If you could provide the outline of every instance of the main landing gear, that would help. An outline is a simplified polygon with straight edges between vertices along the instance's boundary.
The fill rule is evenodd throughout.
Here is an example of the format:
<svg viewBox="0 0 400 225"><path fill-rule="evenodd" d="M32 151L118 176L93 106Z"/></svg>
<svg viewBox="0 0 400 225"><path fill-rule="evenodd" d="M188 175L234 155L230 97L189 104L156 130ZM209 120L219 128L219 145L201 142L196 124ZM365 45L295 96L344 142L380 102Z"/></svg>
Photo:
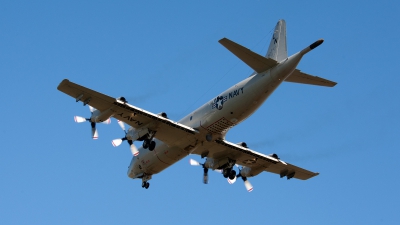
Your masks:
<svg viewBox="0 0 400 225"><path fill-rule="evenodd" d="M152 131L154 132L149 132L149 134L144 138L142 147L145 149L150 149L148 150L153 151L155 149L156 145L155 141L153 141L153 138L156 132Z"/></svg>
<svg viewBox="0 0 400 225"><path fill-rule="evenodd" d="M236 171L231 168L225 168L222 173L225 179L226 178L230 178L228 179L233 180L236 176Z"/></svg>
<svg viewBox="0 0 400 225"><path fill-rule="evenodd" d="M146 139L143 141L143 145L142 145L144 149L148 149L147 148L151 151L153 151L155 149L156 145L155 141L154 141L150 139Z"/></svg>

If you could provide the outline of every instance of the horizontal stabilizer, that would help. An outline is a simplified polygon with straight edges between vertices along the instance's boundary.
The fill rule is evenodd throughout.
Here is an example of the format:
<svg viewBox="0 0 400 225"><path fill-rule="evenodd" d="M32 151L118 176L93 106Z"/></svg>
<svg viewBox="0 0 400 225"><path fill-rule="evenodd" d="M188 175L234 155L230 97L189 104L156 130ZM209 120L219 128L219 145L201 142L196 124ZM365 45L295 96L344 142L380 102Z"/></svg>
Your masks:
<svg viewBox="0 0 400 225"><path fill-rule="evenodd" d="M273 67L278 64L275 60L268 58L266 58L240 45L226 38L222 38L224 39L219 40L219 43L223 45L225 47L245 63L253 69L258 73L264 72L265 71Z"/></svg>
<svg viewBox="0 0 400 225"><path fill-rule="evenodd" d="M322 78L317 76L313 76L302 72L300 70L296 69L285 81L290 82L306 84L322 86L331 87L335 86L338 83Z"/></svg>

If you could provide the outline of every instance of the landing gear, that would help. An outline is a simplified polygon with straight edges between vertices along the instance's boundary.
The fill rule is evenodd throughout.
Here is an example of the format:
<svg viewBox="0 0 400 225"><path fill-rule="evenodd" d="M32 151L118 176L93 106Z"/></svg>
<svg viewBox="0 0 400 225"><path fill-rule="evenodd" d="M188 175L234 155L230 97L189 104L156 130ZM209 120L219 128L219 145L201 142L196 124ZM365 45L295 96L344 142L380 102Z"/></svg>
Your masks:
<svg viewBox="0 0 400 225"><path fill-rule="evenodd" d="M235 170L231 170L229 175L229 179L232 180L236 177L236 171Z"/></svg>
<svg viewBox="0 0 400 225"><path fill-rule="evenodd" d="M154 131L150 131L148 135L144 138L143 145L142 145L144 149L148 149L147 148L151 151L155 150L156 144L153 140L153 138L156 132Z"/></svg>
<svg viewBox="0 0 400 225"><path fill-rule="evenodd" d="M228 178L228 177L230 173L230 169L228 167L227 169L223 169L223 173L222 173L224 177L224 178Z"/></svg>
<svg viewBox="0 0 400 225"><path fill-rule="evenodd" d="M152 178L152 175L144 174L142 178L142 188L148 189L150 185L148 181Z"/></svg>
<svg viewBox="0 0 400 225"><path fill-rule="evenodd" d="M149 139L145 139L143 142L143 145L142 145L144 149L148 149L147 148L151 151L153 151L155 149L156 145L157 144L153 141Z"/></svg>
<svg viewBox="0 0 400 225"><path fill-rule="evenodd" d="M150 151L153 151L155 149L156 143L154 141L150 141L149 148Z"/></svg>
<svg viewBox="0 0 400 225"><path fill-rule="evenodd" d="M142 147L145 149L147 149L149 146L149 141L150 140L146 139L143 141L143 143Z"/></svg>
<svg viewBox="0 0 400 225"><path fill-rule="evenodd" d="M236 175L236 171L231 168L225 168L222 173L224 177L225 178L229 178L231 180L235 179Z"/></svg>
<svg viewBox="0 0 400 225"><path fill-rule="evenodd" d="M142 188L148 189L150 185L150 183L146 181L143 181L142 184Z"/></svg>

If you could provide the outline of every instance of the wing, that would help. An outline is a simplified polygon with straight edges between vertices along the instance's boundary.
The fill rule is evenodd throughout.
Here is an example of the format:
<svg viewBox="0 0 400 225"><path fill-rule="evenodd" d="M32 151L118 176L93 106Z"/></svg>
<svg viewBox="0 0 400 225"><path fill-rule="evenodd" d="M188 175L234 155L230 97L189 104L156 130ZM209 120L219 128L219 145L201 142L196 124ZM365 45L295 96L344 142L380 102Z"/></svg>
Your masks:
<svg viewBox="0 0 400 225"><path fill-rule="evenodd" d="M108 113L115 118L124 122L137 129L143 127L156 131L155 137L169 145L173 145L180 146L184 148L186 143L192 143L195 135L198 132L194 129L161 116L131 105L123 101L111 97L71 82L67 79L64 79L59 85L57 89L74 98L78 101L81 101L97 109L103 113Z"/></svg>
<svg viewBox="0 0 400 225"><path fill-rule="evenodd" d="M207 157L210 157L216 159L221 159L227 157L231 159L236 160L236 164L243 166L250 167L252 172L254 171L252 175L254 176L263 171L265 171L273 173L278 174L282 177L295 178L303 180L306 180L313 177L318 175L320 173L315 173L307 170L285 162L271 156L266 155L252 150L223 140L217 140L214 142L210 143L210 145L206 147L208 151ZM204 149L196 149L193 153L197 154L201 154Z"/></svg>

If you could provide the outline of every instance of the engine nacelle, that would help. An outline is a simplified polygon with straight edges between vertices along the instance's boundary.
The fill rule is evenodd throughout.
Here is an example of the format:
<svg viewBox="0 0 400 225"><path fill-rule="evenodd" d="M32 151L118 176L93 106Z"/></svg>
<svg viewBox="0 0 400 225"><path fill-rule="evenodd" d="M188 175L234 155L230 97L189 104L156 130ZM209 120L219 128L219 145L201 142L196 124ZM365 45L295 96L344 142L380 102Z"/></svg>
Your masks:
<svg viewBox="0 0 400 225"><path fill-rule="evenodd" d="M133 129L131 126L128 131L126 135L126 138L129 140L135 141L141 138L149 133L148 129L147 128Z"/></svg>
<svg viewBox="0 0 400 225"><path fill-rule="evenodd" d="M239 145L245 148L249 148L248 147L246 142L240 142L236 144Z"/></svg>
<svg viewBox="0 0 400 225"><path fill-rule="evenodd" d="M105 121L109 119L113 114L114 116L115 111L110 109L104 110L106 111L100 112L100 111L96 109L92 114L91 119L92 122L100 123Z"/></svg>
<svg viewBox="0 0 400 225"><path fill-rule="evenodd" d="M249 167L243 167L241 171L240 170L240 175L243 177L249 177L253 176L251 174L251 168Z"/></svg>
<svg viewBox="0 0 400 225"><path fill-rule="evenodd" d="M168 119L167 114L165 112L161 112L156 115L158 115Z"/></svg>
<svg viewBox="0 0 400 225"><path fill-rule="evenodd" d="M222 159L216 160L212 158L207 158L207 159L204 165L206 168L210 168L214 170L215 169L219 169L232 168L236 162L235 160L232 160L228 158L224 158Z"/></svg>

